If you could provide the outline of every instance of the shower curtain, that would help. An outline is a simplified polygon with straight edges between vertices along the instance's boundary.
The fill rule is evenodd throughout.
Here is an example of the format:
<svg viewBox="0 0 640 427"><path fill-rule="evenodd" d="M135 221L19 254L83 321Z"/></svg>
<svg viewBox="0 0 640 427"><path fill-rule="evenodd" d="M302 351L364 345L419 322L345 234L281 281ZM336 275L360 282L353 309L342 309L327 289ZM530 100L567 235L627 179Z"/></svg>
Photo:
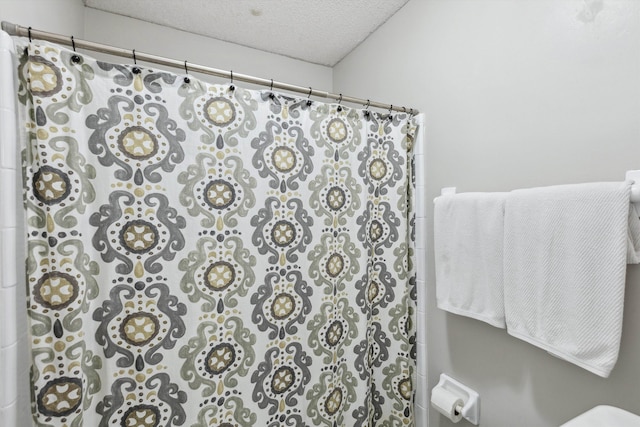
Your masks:
<svg viewBox="0 0 640 427"><path fill-rule="evenodd" d="M407 114L382 114L223 84L215 85L160 70L102 62L54 44L16 39L19 61L18 74L27 241L26 265L32 363L32 413L36 426L413 426L416 285L413 258L413 140L417 125Z"/></svg>

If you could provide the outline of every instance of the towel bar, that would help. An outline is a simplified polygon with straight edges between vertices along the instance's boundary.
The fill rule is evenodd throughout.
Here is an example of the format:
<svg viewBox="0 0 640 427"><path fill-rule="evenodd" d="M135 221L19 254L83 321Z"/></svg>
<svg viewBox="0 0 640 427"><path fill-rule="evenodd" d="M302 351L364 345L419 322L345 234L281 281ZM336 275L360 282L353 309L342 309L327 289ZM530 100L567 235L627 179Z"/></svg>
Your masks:
<svg viewBox="0 0 640 427"><path fill-rule="evenodd" d="M628 170L625 176L625 180L630 180L634 182L631 188L630 201L632 203L640 203L640 170ZM446 187L441 189L441 195L449 195L456 194L456 187Z"/></svg>

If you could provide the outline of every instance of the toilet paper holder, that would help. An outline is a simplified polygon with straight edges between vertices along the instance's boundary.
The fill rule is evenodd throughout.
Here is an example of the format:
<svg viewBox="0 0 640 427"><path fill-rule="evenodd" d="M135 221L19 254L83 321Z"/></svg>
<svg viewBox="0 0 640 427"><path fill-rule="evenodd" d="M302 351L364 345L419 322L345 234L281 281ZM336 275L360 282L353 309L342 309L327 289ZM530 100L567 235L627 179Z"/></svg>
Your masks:
<svg viewBox="0 0 640 427"><path fill-rule="evenodd" d="M436 387L441 387L458 396L463 400L464 404L461 409L462 417L468 421L475 425L479 425L480 409L480 401L479 394L473 390L447 375L443 373L440 376L440 380Z"/></svg>

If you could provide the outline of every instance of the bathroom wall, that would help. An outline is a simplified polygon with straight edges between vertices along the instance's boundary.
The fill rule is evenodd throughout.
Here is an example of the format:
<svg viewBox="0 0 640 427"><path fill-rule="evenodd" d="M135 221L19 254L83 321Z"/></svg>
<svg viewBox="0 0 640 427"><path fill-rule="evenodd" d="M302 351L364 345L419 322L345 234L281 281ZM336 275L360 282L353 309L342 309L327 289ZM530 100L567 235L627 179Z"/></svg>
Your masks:
<svg viewBox="0 0 640 427"><path fill-rule="evenodd" d="M334 69L334 91L417 108L426 114L427 212L432 212L432 201L444 186L456 186L459 191L505 191L526 187L594 181L622 181L626 170L640 168L640 2L631 0L412 0ZM603 379L513 337L487 324L441 311L435 305L433 256L427 258L428 279L426 283L427 312L428 388L434 387L442 371L478 390L481 396L481 426L553 427L598 404L612 404L640 414L640 267L628 267L623 336L619 361L609 379ZM429 411L429 427L451 426L434 410ZM429 230L427 253L432 254L433 241ZM417 403L425 408L429 405L425 398ZM433 229L429 218L427 230Z"/></svg>
<svg viewBox="0 0 640 427"><path fill-rule="evenodd" d="M236 73L247 74L303 86L310 86L328 91L332 86L332 68L310 63L206 37L142 21L85 7L84 31L86 39L116 46L130 48L140 51L159 55L225 70L232 70ZM225 81L211 76L198 76L218 83ZM125 58L112 59L119 62L128 62ZM243 83L243 87L257 87ZM178 73L183 71L174 69L172 71Z"/></svg>
<svg viewBox="0 0 640 427"><path fill-rule="evenodd" d="M83 37L84 25L84 6L82 0L0 0L0 20L9 22L46 31L74 35L79 38Z"/></svg>

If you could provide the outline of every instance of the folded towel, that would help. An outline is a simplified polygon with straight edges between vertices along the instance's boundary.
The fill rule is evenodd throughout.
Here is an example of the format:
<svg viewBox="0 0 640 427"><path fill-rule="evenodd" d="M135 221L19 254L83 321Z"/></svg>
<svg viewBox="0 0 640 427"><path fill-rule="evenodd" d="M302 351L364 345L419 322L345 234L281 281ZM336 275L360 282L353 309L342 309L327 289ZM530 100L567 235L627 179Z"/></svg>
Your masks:
<svg viewBox="0 0 640 427"><path fill-rule="evenodd" d="M503 230L504 206L507 193L463 193L437 197L434 202L434 242L437 307L447 311L481 320L499 328L505 328L503 294Z"/></svg>
<svg viewBox="0 0 640 427"><path fill-rule="evenodd" d="M599 183L557 186L512 191L507 199L505 208L504 265L504 306L508 333L603 377L608 377L617 360L621 334L627 259L638 262L637 252L626 249L629 242L640 242L638 216L630 213L630 182L624 183Z"/></svg>

